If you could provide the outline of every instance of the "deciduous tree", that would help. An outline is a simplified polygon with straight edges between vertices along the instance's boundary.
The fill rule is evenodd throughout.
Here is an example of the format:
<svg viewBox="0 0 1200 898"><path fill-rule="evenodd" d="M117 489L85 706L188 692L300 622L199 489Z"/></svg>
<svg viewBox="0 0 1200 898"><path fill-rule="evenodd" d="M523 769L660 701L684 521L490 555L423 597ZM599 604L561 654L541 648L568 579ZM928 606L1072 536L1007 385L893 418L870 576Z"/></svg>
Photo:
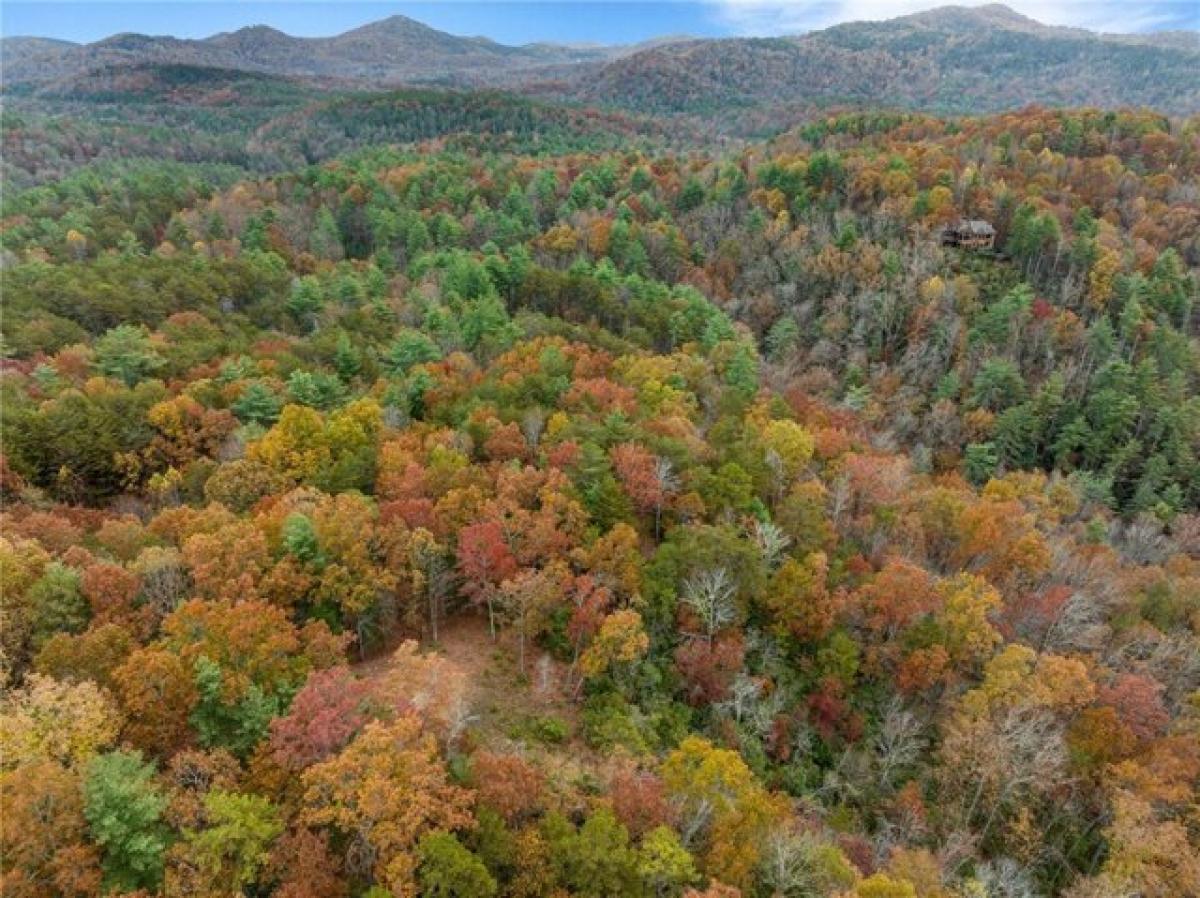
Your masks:
<svg viewBox="0 0 1200 898"><path fill-rule="evenodd" d="M155 782L153 766L144 762L139 752L115 752L98 756L89 763L84 784L85 814L93 840L103 848L103 866L106 886L124 891L156 888L162 877L165 852L169 843L169 835L162 818L168 799Z"/></svg>
<svg viewBox="0 0 1200 898"><path fill-rule="evenodd" d="M331 827L347 841L347 868L353 874L368 875L401 894L411 891L418 864L415 847L424 835L435 830L451 830L471 826L471 792L449 783L432 734L423 733L419 718L406 714L390 724L371 722L341 754L308 769L303 776L304 802L299 819L307 825Z"/></svg>
<svg viewBox="0 0 1200 898"><path fill-rule="evenodd" d="M99 894L101 882L98 851L89 841L79 777L52 760L31 761L0 777L0 795L4 809L4 824L0 829L0 884L5 894L18 898L88 898Z"/></svg>

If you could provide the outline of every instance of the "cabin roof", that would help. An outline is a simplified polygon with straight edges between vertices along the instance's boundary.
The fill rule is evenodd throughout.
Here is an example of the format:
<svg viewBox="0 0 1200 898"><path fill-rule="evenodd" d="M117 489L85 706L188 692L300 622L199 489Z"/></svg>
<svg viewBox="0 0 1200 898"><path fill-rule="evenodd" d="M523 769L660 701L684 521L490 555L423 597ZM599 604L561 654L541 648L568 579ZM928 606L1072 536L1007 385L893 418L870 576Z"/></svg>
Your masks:
<svg viewBox="0 0 1200 898"><path fill-rule="evenodd" d="M970 220L964 219L959 221L956 225L952 226L952 230L961 233L966 233L975 236L995 236L995 229L989 222L982 220Z"/></svg>

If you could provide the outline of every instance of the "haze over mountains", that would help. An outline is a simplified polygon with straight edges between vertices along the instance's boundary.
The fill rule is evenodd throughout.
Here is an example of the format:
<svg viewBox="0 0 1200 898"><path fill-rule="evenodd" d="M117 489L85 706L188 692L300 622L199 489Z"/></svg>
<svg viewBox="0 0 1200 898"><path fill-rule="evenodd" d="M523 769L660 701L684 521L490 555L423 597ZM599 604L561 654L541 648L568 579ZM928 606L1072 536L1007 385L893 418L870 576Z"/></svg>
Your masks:
<svg viewBox="0 0 1200 898"><path fill-rule="evenodd" d="M196 40L123 33L86 45L29 37L5 38L2 46L4 83L35 91L57 82L82 86L100 70L151 64L178 64L324 79L373 88L418 84L445 84L465 87L500 86L535 95L643 112L700 113L791 104L869 103L940 112L984 112L1038 103L1050 105L1149 106L1168 113L1187 114L1200 110L1200 34L1189 32L1107 36L1078 29L1045 26L998 4L979 8L947 7L880 22L852 22L798 36L767 39L668 39L635 46L568 46L544 43L508 47L485 38L453 36L399 15L328 38L297 38L263 25Z"/></svg>
<svg viewBox="0 0 1200 898"><path fill-rule="evenodd" d="M574 64L611 58L625 48L588 47L536 44L513 48L481 37L460 37L438 31L407 17L397 15L327 38L294 37L262 24L197 40L127 33L82 45L36 38L6 38L3 43L5 80L9 82L44 82L103 66L152 62L177 63L268 72L276 74L337 77L375 84L399 83L561 64Z"/></svg>

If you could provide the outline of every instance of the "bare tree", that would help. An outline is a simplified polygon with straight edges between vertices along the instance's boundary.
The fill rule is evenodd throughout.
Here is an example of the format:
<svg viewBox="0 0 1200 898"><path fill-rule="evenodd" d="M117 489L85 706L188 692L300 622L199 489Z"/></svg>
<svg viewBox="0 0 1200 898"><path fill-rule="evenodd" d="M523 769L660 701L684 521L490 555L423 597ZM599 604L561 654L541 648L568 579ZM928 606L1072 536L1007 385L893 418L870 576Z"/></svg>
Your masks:
<svg viewBox="0 0 1200 898"><path fill-rule="evenodd" d="M1170 548L1170 541L1164 533L1164 524L1150 513L1142 513L1132 522L1126 525L1116 521L1110 529L1110 537L1121 553L1127 560L1137 564L1159 564L1164 561Z"/></svg>
<svg viewBox="0 0 1200 898"><path fill-rule="evenodd" d="M879 731L875 737L873 746L876 757L877 781L881 787L890 787L896 774L917 760L926 747L927 741L922 734L923 726L920 720L910 711L904 708L899 698L894 698L886 710Z"/></svg>
<svg viewBox="0 0 1200 898"><path fill-rule="evenodd" d="M701 632L693 635L703 638L711 645L716 634L736 619L736 609L734 601L736 586L726 567L716 567L697 574L683 582L682 599L700 620Z"/></svg>
<svg viewBox="0 0 1200 898"><path fill-rule="evenodd" d="M782 561L785 553L791 542L790 538L784 533L780 527L772 522L756 521L754 536L764 562L768 569L775 569Z"/></svg>
<svg viewBox="0 0 1200 898"><path fill-rule="evenodd" d="M1048 795L1068 782L1070 776L1061 724L1042 709L1017 706L990 718L959 719L950 724L942 745L943 772L948 788L947 795L957 795L959 800L946 805L947 819L977 832L981 841L985 839L998 817L1020 803Z"/></svg>
<svg viewBox="0 0 1200 898"><path fill-rule="evenodd" d="M445 617L447 600L452 593L455 583L455 570L443 550L435 544L422 544L416 547L414 563L421 573L423 580L422 588L425 594L431 639L436 643L439 638L439 622Z"/></svg>
<svg viewBox="0 0 1200 898"><path fill-rule="evenodd" d="M819 832L808 830L785 829L771 835L764 846L758 873L766 894L774 896L810 896L831 894L842 885L826 860L833 840L823 837Z"/></svg>
<svg viewBox="0 0 1200 898"><path fill-rule="evenodd" d="M141 599L160 619L175 609L191 588L191 578L178 550L173 548L151 547L142 551L135 562L135 568L141 577Z"/></svg>
<svg viewBox="0 0 1200 898"><path fill-rule="evenodd" d="M980 865L976 872L976 878L982 886L987 898L1036 898L1039 891L1029 872L1015 861L1010 858L1000 858L993 861L988 861Z"/></svg>
<svg viewBox="0 0 1200 898"><path fill-rule="evenodd" d="M772 692L768 695L764 695L764 681L740 671L736 676L730 689L728 697L714 706L717 713L729 716L739 724L744 725L761 738L769 733L775 718L782 708L782 701L778 690Z"/></svg>
<svg viewBox="0 0 1200 898"><path fill-rule="evenodd" d="M653 474L657 487L657 499L654 506L655 522L655 539L661 538L661 522L662 512L666 503L679 490L679 479L670 460L660 456L655 458L653 470Z"/></svg>
<svg viewBox="0 0 1200 898"><path fill-rule="evenodd" d="M521 428L527 442L532 450L537 449L544 430L546 419L545 411L539 407L534 407L527 410L522 417Z"/></svg>

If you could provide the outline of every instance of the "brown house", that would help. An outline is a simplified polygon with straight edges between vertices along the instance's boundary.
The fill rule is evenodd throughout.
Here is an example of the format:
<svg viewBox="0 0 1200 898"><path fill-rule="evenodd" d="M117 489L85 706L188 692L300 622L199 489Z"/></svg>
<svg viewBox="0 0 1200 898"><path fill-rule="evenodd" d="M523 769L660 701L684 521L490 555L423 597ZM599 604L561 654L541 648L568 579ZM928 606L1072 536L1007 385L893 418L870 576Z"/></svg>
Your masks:
<svg viewBox="0 0 1200 898"><path fill-rule="evenodd" d="M962 219L956 223L948 226L942 231L941 242L943 246L953 246L970 249L994 249L996 232L993 226L987 221Z"/></svg>

